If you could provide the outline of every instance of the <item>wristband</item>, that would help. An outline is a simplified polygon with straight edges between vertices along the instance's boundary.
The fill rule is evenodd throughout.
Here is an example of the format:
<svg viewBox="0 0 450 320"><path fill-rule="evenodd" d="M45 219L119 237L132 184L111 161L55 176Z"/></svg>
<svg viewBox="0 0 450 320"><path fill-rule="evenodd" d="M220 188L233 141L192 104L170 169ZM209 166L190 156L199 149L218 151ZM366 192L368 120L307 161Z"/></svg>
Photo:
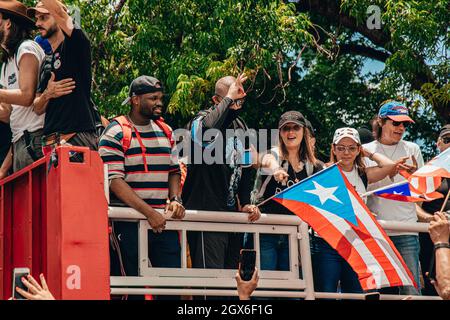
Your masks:
<svg viewBox="0 0 450 320"><path fill-rule="evenodd" d="M373 161L373 157L376 152L372 152L369 156L368 158Z"/></svg>
<svg viewBox="0 0 450 320"><path fill-rule="evenodd" d="M170 202L175 201L182 205L183 205L182 200L181 198L177 196L172 196L174 197L170 198Z"/></svg>
<svg viewBox="0 0 450 320"><path fill-rule="evenodd" d="M448 243L437 243L434 245L434 249L436 250L441 248L445 248L450 249L450 244Z"/></svg>

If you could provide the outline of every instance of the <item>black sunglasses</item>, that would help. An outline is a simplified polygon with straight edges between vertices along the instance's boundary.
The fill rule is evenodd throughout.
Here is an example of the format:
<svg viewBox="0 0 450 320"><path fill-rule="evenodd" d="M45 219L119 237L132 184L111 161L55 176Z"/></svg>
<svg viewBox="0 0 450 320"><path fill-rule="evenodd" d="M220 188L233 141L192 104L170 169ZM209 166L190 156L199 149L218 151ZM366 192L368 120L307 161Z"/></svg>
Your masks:
<svg viewBox="0 0 450 320"><path fill-rule="evenodd" d="M399 124L404 124L402 125L406 128L409 127L410 123L411 122L406 121L400 122L396 121L392 121L393 126L397 127L401 125Z"/></svg>
<svg viewBox="0 0 450 320"><path fill-rule="evenodd" d="M448 137L441 138L444 144L449 144L450 142L450 136Z"/></svg>

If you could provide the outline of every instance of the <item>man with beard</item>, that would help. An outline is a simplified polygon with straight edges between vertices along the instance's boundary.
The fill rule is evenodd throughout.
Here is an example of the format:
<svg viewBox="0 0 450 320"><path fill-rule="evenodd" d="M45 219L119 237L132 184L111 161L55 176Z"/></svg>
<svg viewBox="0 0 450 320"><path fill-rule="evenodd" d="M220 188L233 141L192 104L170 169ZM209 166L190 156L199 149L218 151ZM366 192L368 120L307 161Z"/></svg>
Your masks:
<svg viewBox="0 0 450 320"><path fill-rule="evenodd" d="M106 129L100 140L99 147L99 152L103 160L108 166L108 172L112 203L118 201L137 210L146 217L153 231L148 233L149 259L153 267L181 267L181 249L177 231L168 230L163 232L166 224L166 218L182 219L185 211L180 198L180 169L176 157L171 156L174 146L171 128L163 122L161 116L163 112L163 89L160 81L154 77L146 76L140 76L131 83L128 97L123 104L131 103L131 110L128 115L115 118ZM134 222L113 222L111 257L111 275L117 275L138 276L138 224ZM154 209L165 209L165 215L161 214Z"/></svg>
<svg viewBox="0 0 450 320"><path fill-rule="evenodd" d="M412 142L406 141L402 139L407 127L415 122L409 116L408 108L401 102L391 100L383 103L379 110L378 116L373 124L373 129L376 140L364 145L364 149L371 154L378 153L382 154L392 160L395 161L408 156L407 162L405 164L408 168L409 173L413 173L419 167L423 166L424 162L419 146ZM418 288L411 286L396 288L389 288L383 289L383 292L390 293L398 293L408 295L416 295L420 294L419 270L419 238L417 232L409 232L391 231L387 230L387 233L407 265L413 276ZM416 207L414 203L397 201L374 196L370 196L368 200L367 204L370 209L377 217L377 219L389 221L417 222L417 218ZM369 185L368 191L373 190L406 180L402 175L398 174L392 178L388 177L375 183ZM371 167L377 164L365 157L366 162L366 166Z"/></svg>
<svg viewBox="0 0 450 320"><path fill-rule="evenodd" d="M82 30L72 20L63 4L57 0L42 0L33 8L28 9L28 15L35 17L37 27L42 38L47 39L51 46L52 52L49 67L44 70L38 90L39 96L34 102L34 108L38 114L46 112L44 130L44 145L58 145L62 140L72 145L90 147L93 151L97 149L97 137L90 96L91 92L91 48L90 41Z"/></svg>
<svg viewBox="0 0 450 320"><path fill-rule="evenodd" d="M40 140L44 123L44 117L36 114L33 110L32 105L37 87L39 70L44 58L44 53L37 43L31 40L30 35L35 23L26 16L26 6L15 0L9 1L0 1L0 38L3 55L3 64L0 74L0 82L2 89L0 89L0 118L9 117L10 126L12 131L12 147L5 159L6 162L2 166L2 175L6 174L12 165L14 171L18 171L41 157L42 153L40 145ZM13 154L13 160L10 159Z"/></svg>
<svg viewBox="0 0 450 320"><path fill-rule="evenodd" d="M247 128L243 120L238 117L244 102L245 94L242 84L247 78L243 75L237 77L227 76L218 80L215 87L215 93L212 99L214 106L205 111L198 113L189 126L192 141L191 156L188 162L187 176L183 189L182 197L187 209L215 211L241 211L249 214L248 218L251 222L257 220L260 216L259 208L250 204L251 180L251 168L245 168L234 156L241 154L238 149L239 139L231 137L225 141L227 129L235 130L239 129L246 130ZM235 269L238 267L239 252L242 247L243 233L208 232L190 232L188 236L193 268ZM206 149L213 147L215 142L220 140L224 142L223 151L224 157L220 163L215 162L208 164L202 156L201 163L196 163L195 158ZM223 140L219 137L209 142L204 142L202 138L207 129L217 129L222 136Z"/></svg>

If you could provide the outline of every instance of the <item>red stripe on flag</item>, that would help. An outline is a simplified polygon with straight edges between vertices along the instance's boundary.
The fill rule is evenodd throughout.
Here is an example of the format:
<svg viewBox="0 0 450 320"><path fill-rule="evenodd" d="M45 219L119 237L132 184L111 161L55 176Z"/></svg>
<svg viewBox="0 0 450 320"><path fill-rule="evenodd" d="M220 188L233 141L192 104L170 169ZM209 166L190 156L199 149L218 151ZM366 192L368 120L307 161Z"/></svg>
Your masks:
<svg viewBox="0 0 450 320"><path fill-rule="evenodd" d="M418 172L416 172L411 175L414 177L432 177L430 176L437 177L445 177L450 178L450 172L443 168L437 168L437 169L431 172L422 173Z"/></svg>
<svg viewBox="0 0 450 320"><path fill-rule="evenodd" d="M420 198L418 198L410 196L399 195L395 194L384 193L382 194L377 194L377 196L388 199L397 201L408 202L422 202L426 199Z"/></svg>
<svg viewBox="0 0 450 320"><path fill-rule="evenodd" d="M375 288L367 286L372 282L372 275L363 259L341 232L311 206L305 203L292 200L280 199L274 198L274 200L278 202L300 217L303 221L307 222L310 226L334 248L335 248L342 257L348 262L358 275L359 280L363 289L367 290Z"/></svg>
<svg viewBox="0 0 450 320"><path fill-rule="evenodd" d="M382 235L387 242L406 271L410 279L417 289L417 285L411 272L404 261L401 255L398 251L393 243L390 238L385 231L379 224L374 216L372 215L370 210L359 195L355 189L350 183L344 174L342 174L347 188L366 212L369 219L373 222L375 226ZM386 264L384 261L380 261L374 253L374 255L377 260L383 268L391 284L391 286L404 285L403 281L400 278L395 268L391 263L386 257L385 253L381 251L382 255L386 258ZM360 226L364 226L364 229L366 233L370 234L368 230L365 228L365 224L361 223ZM375 245L381 250L377 244ZM372 247L368 245L369 248ZM360 222L360 219L357 220Z"/></svg>

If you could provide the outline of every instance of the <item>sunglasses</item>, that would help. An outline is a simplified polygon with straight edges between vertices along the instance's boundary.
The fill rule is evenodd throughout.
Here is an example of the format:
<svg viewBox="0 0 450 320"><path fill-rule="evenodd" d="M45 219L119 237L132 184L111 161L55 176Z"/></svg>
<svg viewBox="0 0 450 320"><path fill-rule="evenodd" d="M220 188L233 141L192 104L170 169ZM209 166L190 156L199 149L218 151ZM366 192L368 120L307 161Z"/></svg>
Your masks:
<svg viewBox="0 0 450 320"><path fill-rule="evenodd" d="M339 145L335 145L335 147L338 152L342 152L342 153L348 150L350 153L354 153L358 151L359 149L359 147L357 146L347 146Z"/></svg>
<svg viewBox="0 0 450 320"><path fill-rule="evenodd" d="M403 124L404 128L405 128L409 127L410 123L411 122L406 121L400 122L396 121L392 121L392 125L396 127L400 126L400 124Z"/></svg>
<svg viewBox="0 0 450 320"><path fill-rule="evenodd" d="M442 140L444 144L449 144L450 142L450 136L448 137L444 137L440 139Z"/></svg>
<svg viewBox="0 0 450 320"><path fill-rule="evenodd" d="M284 132L288 132L292 130L293 131L299 131L301 128L301 126L297 125L290 125L292 126L287 125L285 126L284 126L280 129Z"/></svg>

